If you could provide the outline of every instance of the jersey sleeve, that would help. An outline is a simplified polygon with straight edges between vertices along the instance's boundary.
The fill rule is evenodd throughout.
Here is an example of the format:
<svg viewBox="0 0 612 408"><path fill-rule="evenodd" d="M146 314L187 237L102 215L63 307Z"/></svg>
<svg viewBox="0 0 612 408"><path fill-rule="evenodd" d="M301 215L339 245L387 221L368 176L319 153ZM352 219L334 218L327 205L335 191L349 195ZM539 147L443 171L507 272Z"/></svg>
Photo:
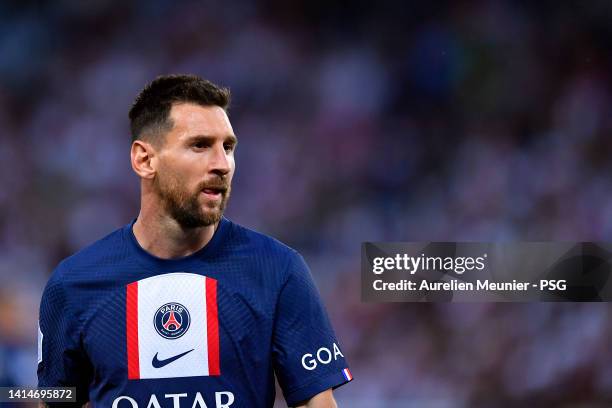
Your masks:
<svg viewBox="0 0 612 408"><path fill-rule="evenodd" d="M308 267L301 256L293 252L287 268L288 276L279 294L273 338L273 358L276 375L288 405L293 406L309 399L319 393L331 388L339 387L352 379L346 360L334 333L319 294L315 286Z"/></svg>
<svg viewBox="0 0 612 408"><path fill-rule="evenodd" d="M81 346L79 324L75 311L71 310L63 285L60 265L56 270L47 284L43 293L40 306L39 321L38 345L39 351L37 375L38 374L38 387L76 387L76 395L77 403L67 404L47 402L49 407L80 406L88 401L88 386L92 378L92 371L85 353Z"/></svg>

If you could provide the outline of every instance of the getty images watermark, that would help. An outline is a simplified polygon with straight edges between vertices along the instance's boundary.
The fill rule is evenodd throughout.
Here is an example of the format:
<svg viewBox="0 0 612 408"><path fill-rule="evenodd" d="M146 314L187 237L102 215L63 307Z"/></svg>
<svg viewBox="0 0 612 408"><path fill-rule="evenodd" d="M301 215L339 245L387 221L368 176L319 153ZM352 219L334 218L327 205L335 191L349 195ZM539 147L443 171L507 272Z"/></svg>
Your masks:
<svg viewBox="0 0 612 408"><path fill-rule="evenodd" d="M505 301L518 302L541 301L612 301L612 282L610 278L612 259L612 244L600 243L562 243L540 242L514 243L465 243L443 242L407 243L368 243L362 243L362 300L370 302L383 301Z"/></svg>

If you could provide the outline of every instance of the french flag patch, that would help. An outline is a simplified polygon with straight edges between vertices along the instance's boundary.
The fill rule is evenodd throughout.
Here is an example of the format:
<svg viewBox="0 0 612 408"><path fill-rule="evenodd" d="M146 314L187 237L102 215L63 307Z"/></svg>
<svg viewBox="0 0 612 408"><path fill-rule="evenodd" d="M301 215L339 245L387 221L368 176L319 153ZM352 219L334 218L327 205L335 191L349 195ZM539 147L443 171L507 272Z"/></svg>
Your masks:
<svg viewBox="0 0 612 408"><path fill-rule="evenodd" d="M354 378L353 377L349 369L348 368L344 368L342 371L342 372L344 376L347 381L350 381Z"/></svg>

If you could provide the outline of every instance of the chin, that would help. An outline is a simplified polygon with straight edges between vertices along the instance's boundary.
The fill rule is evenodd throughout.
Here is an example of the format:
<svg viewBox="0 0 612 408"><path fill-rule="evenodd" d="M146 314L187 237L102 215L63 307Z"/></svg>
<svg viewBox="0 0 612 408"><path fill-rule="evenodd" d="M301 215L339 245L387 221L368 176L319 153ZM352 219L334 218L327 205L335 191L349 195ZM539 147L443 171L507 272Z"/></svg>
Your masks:
<svg viewBox="0 0 612 408"><path fill-rule="evenodd" d="M210 211L210 209L207 209L209 210L203 212L202 217L205 221L206 220L208 225L212 225L218 222L221 218L223 214L224 213L220 210Z"/></svg>

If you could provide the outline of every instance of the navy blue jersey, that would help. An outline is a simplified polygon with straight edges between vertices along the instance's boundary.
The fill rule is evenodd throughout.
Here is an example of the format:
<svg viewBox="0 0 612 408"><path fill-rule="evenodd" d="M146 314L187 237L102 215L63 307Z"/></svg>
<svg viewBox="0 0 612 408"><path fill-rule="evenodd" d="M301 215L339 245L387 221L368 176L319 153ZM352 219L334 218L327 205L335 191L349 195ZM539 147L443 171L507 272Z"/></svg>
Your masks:
<svg viewBox="0 0 612 408"><path fill-rule="evenodd" d="M288 405L294 405L330 388L340 386L352 379L340 345L335 336L307 266L296 251L271 238L247 229L222 218L213 238L204 248L189 256L178 259L159 259L140 247L132 232L133 222L61 262L52 275L44 291L40 307L39 360L38 372L39 386L76 386L78 403L89 401L95 407L129 408L170 407L208 408L272 407L275 397L274 373L276 374Z"/></svg>

